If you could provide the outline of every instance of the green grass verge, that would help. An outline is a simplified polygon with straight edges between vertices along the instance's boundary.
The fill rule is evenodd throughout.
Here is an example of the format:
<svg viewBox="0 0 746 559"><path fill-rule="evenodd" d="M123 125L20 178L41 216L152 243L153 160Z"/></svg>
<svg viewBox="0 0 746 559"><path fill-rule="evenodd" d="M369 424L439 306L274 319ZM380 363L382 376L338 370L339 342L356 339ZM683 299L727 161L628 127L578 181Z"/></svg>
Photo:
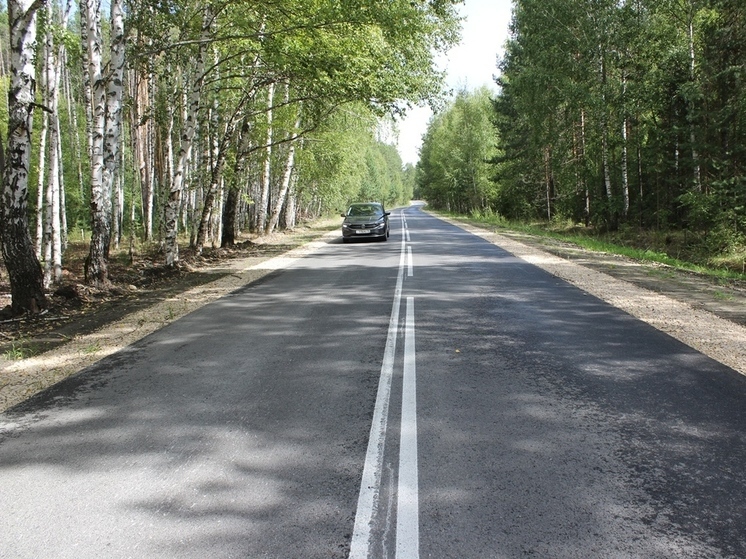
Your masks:
<svg viewBox="0 0 746 559"><path fill-rule="evenodd" d="M455 220L500 231L510 231L547 239L552 239L572 244L588 250L624 256L638 261L659 263L678 269L705 275L726 281L731 280L746 281L746 274L736 270L742 267L746 268L746 255L741 251L734 251L732 255L699 255L698 260L704 260L708 262L699 262L673 256L663 250L667 243L677 248L676 241L671 242L672 233L641 232L634 229L623 230L612 235L598 233L593 230L568 223L530 223L512 222L493 214L476 214L468 216L439 211L433 212Z"/></svg>

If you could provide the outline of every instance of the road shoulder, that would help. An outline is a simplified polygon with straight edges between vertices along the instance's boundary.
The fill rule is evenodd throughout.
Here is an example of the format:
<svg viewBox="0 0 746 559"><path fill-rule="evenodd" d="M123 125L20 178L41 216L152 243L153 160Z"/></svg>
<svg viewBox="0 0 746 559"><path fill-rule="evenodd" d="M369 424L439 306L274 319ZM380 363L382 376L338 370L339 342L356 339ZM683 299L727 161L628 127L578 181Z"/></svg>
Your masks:
<svg viewBox="0 0 746 559"><path fill-rule="evenodd" d="M597 253L529 236L495 231L439 216L457 226L481 237L525 260L665 332L680 341L746 376L746 295L741 287L718 285L708 278L603 253Z"/></svg>
<svg viewBox="0 0 746 559"><path fill-rule="evenodd" d="M257 281L272 272L286 267L296 260L324 246L331 240L339 236L339 230L325 233L321 233L314 239L275 257L264 256L231 260L202 273L212 273L218 279L184 290L176 289L153 304L144 306L133 312L121 307L117 317L91 332L86 328L75 334L75 324L67 325L66 331L73 332L64 343L58 344L54 349L26 359L14 360L5 355L0 362L0 414L36 394L110 355L119 351L172 322L234 291Z"/></svg>
<svg viewBox="0 0 746 559"><path fill-rule="evenodd" d="M569 244L519 233L493 230L438 216L499 246L646 322L741 373L746 375L746 289L738 285L722 285L709 278L659 265L637 262L627 258L585 250ZM285 267L296 259L312 252L340 235L334 230L278 256L239 259L221 264L209 271L219 279L186 290L176 291L133 312L120 312L117 318L92 331L73 325L68 326L68 341L43 354L20 360L12 360L5 356L0 361L0 413L7 410L48 387L141 339L151 333L220 297L260 279L275 270Z"/></svg>

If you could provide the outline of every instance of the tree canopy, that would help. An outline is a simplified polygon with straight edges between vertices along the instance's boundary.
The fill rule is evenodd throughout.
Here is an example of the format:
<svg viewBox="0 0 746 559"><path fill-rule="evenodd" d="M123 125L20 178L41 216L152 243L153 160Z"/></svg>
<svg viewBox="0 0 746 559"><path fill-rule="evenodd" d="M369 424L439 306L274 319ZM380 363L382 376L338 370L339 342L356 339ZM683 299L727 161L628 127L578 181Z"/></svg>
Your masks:
<svg viewBox="0 0 746 559"><path fill-rule="evenodd" d="M465 213L486 210L495 203L495 186L491 179L491 162L496 155L496 134L491 121L492 107L488 88L482 88L473 92L460 91L444 111L434 116L423 139L417 171L418 194L437 207Z"/></svg>
<svg viewBox="0 0 746 559"><path fill-rule="evenodd" d="M464 178L465 155L472 131L460 122L464 92L447 110L433 119L426 135L418 168L418 190L437 206L465 212L489 209L511 219L565 220L608 231L628 226L664 231L688 230L708 243L712 253L743 247L746 239L746 175L744 167L746 144L746 90L744 86L746 59L746 4L735 0L516 0L505 54L498 64L499 76L491 110L481 116L483 126L494 123L495 149L492 156L485 156L486 141L467 149L476 160L492 160L486 175L492 186L476 188Z"/></svg>
<svg viewBox="0 0 746 559"><path fill-rule="evenodd" d="M297 219L322 215L357 197L380 199L389 205L404 202L411 194L412 182L404 183L402 164L394 148L375 139L380 122L403 114L409 106L436 102L442 93L443 74L436 69L435 58L458 40L460 23L453 0L295 0L217 3L188 0L110 2L111 14L106 17L98 0L84 0L73 15L70 4L31 2L19 5L24 14L17 32L26 32L25 43L8 39L0 52L0 77L7 88L8 76L18 75L18 48L41 69L30 104L10 106L5 115L24 110L29 141L21 150L27 159L6 158L5 184L15 183L19 168L27 179L4 203L5 267L10 254L27 253L27 266L11 275L11 284L22 285L50 285L58 281L70 226L91 234L91 250L86 265L86 280L106 289L109 249L125 238L162 246L165 265L177 266L184 238L198 253L205 244L231 244L243 230L265 235L278 227L292 227ZM44 300L38 288L34 294L19 291L13 302L14 312L36 312ZM43 119L30 119L38 106L44 108ZM37 222L35 239L26 223Z"/></svg>

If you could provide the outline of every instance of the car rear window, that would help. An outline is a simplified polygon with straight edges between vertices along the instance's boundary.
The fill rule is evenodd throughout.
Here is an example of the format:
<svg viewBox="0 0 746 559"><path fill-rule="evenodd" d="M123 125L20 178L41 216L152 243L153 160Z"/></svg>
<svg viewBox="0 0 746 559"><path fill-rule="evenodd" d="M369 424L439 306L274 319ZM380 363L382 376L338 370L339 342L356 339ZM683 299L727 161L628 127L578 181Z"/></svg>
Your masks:
<svg viewBox="0 0 746 559"><path fill-rule="evenodd" d="M369 204L371 205L355 205L351 206L348 210L347 215L352 216L361 216L381 214L383 213L381 207L377 205Z"/></svg>

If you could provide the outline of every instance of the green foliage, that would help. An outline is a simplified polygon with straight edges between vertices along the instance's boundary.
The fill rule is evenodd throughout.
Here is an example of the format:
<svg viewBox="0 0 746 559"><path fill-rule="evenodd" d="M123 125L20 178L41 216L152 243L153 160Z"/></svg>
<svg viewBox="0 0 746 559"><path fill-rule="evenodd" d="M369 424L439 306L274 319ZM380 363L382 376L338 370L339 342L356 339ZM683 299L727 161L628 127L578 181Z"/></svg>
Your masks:
<svg viewBox="0 0 746 559"><path fill-rule="evenodd" d="M19 361L33 357L39 353L38 349L35 347L22 340L11 342L11 346L3 354L5 359L11 361Z"/></svg>
<svg viewBox="0 0 746 559"><path fill-rule="evenodd" d="M401 159L395 147L375 140L376 118L361 105L355 111L339 111L318 130L309 136L299 157L299 188L306 204L316 201L322 205L322 211L337 213L352 201L370 200L380 201L389 207L408 203L413 191L406 187Z"/></svg>
<svg viewBox="0 0 746 559"><path fill-rule="evenodd" d="M475 210L484 211L495 202L496 190L494 183L490 180L492 171L489 163L496 157L495 132L491 122L491 104L489 92L485 87L473 92L460 91L444 112L433 117L423 140L420 160L417 166L416 182L418 195L428 200L432 207L466 213Z"/></svg>
<svg viewBox="0 0 746 559"><path fill-rule="evenodd" d="M691 229L721 240L711 245L713 250L723 250L743 242L746 188L743 165L746 158L746 46L746 5L737 0L638 0L634 2L563 0L519 0L515 5L511 39L501 64L500 93L494 104L500 154L494 164L498 193L494 208L511 219L559 218L614 229L627 222L665 230Z"/></svg>
<svg viewBox="0 0 746 559"><path fill-rule="evenodd" d="M0 133L3 143L7 137L8 129L7 131L8 115L8 92L10 84L10 75L0 76Z"/></svg>
<svg viewBox="0 0 746 559"><path fill-rule="evenodd" d="M234 3L213 5L214 20L210 29L212 58L206 68L200 104L204 111L220 111L214 122L225 123L231 118L242 119L250 137L245 176L233 176L230 164L225 178L232 188L241 188L244 182L258 182L269 128L266 90L273 83L277 89L272 113L271 143L288 141L299 113L303 133L296 156L295 181L301 204L310 213L323 212L364 195L392 203L408 198L401 177L401 162L392 148L370 142L374 119L399 112L402 107L414 103L434 103L440 94L443 75L436 70L435 57L457 41L459 25L454 2L373 1L292 0L279 3L261 0L251 4ZM169 116L183 113L173 105L181 103L194 77L189 74L198 48L203 12L209 4L179 1L152 8L144 6L134 9L128 21L144 40L134 41L130 49L132 65L157 73L161 83L156 93L169 92L154 112L163 138ZM282 175L288 145L274 145L271 160L273 178ZM200 165L193 171L191 189L201 188L208 166ZM237 161L239 156L229 144L228 160ZM214 142L214 138L202 137L199 142ZM202 124L198 135L208 135Z"/></svg>
<svg viewBox="0 0 746 559"><path fill-rule="evenodd" d="M145 221L144 200L150 199L145 187L152 186L154 235L157 239L170 183L171 164L179 147L191 86L200 77L200 105L197 130L180 209L179 228L190 230L199 215L217 147L222 143L226 164L218 183L241 192L240 201L245 214L254 213L267 140L272 144L271 167L273 195L277 192L292 141L298 147L293 182L301 211L309 215L327 212L360 197L381 200L390 206L408 202L413 192L412 180L405 181L400 158L394 147L375 141L375 123L413 104L436 103L441 94L443 74L437 70L436 57L458 41L459 22L454 1L299 0L220 3L179 0L152 3L135 0L127 8L128 43L123 138L124 164L120 172L124 179L125 228L132 226L142 235ZM40 30L52 29L56 44L66 49L65 83L70 95L61 95L59 114L63 131L61 147L68 229L83 233L90 228L90 163L87 155L79 13L74 12L67 30L42 20ZM194 76L195 56L203 43L203 14L212 13L204 76ZM36 145L32 156L30 191L31 211L36 213L36 188L45 156ZM7 126L7 95L0 96L0 129ZM0 11L0 38L7 44L7 11ZM272 107L268 106L266 92L271 84L278 90ZM103 42L108 45L109 23L102 17ZM7 93L7 77L0 78L0 88ZM237 139L241 133L249 139L244 146ZM42 120L36 117L35 141ZM152 146L137 143L145 137ZM104 48L104 63L110 53Z"/></svg>
<svg viewBox="0 0 746 559"><path fill-rule="evenodd" d="M410 163L406 163L404 167L402 177L402 185L405 200L417 199L421 198L419 190L416 181L416 167Z"/></svg>
<svg viewBox="0 0 746 559"><path fill-rule="evenodd" d="M624 227L613 233L601 233L596 230L576 226L573 222L557 222L553 223L509 220L497 214L473 212L468 218L452 215L451 217L502 230L511 231L573 244L589 250L619 255L646 262L653 262L674 268L703 274L726 281L734 279L743 281L746 277L746 251L742 250L726 256L712 257L708 248L700 243L700 239L686 233L659 233L641 230L633 227Z"/></svg>

